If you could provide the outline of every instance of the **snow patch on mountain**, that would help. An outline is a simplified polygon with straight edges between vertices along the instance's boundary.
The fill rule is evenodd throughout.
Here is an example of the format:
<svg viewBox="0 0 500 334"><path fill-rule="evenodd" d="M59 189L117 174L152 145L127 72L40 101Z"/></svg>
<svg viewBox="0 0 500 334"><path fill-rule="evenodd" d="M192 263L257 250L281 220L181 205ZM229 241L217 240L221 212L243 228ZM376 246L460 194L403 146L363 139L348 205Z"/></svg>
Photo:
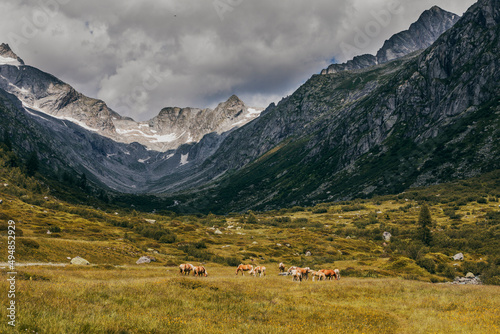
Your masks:
<svg viewBox="0 0 500 334"><path fill-rule="evenodd" d="M188 163L188 160L189 154L181 154L180 164L178 165L182 166Z"/></svg>
<svg viewBox="0 0 500 334"><path fill-rule="evenodd" d="M16 59L13 58L0 56L0 65L8 65L15 66L19 68L19 66L22 66L21 62L20 62Z"/></svg>

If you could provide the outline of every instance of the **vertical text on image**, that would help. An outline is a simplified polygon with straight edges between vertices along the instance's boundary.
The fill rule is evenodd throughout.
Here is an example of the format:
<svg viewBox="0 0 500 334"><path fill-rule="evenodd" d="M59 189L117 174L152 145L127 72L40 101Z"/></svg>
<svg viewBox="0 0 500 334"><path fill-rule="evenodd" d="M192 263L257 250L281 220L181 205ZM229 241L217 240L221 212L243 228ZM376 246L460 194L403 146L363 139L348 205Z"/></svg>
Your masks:
<svg viewBox="0 0 500 334"><path fill-rule="evenodd" d="M16 247L16 243L15 236L16 232L15 221L9 219L8 224L8 248L8 258L9 272L7 273L8 289L8 294L7 296L9 301L7 309L8 325L15 327L16 323L16 278L17 272L15 271L16 259L15 255Z"/></svg>

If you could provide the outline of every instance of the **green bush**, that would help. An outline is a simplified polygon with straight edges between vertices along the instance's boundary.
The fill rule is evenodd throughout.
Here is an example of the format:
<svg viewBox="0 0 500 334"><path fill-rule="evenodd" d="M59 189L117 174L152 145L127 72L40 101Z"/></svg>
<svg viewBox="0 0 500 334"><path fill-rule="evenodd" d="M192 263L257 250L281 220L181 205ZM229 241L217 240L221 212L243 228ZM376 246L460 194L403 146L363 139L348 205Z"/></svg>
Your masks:
<svg viewBox="0 0 500 334"><path fill-rule="evenodd" d="M20 239L20 243L25 247L34 249L38 249L40 246L40 244L36 241L32 239Z"/></svg>
<svg viewBox="0 0 500 334"><path fill-rule="evenodd" d="M238 266L241 262L241 260L235 257L227 257L225 260L226 264L230 266Z"/></svg>
<svg viewBox="0 0 500 334"><path fill-rule="evenodd" d="M354 211L358 211L366 209L366 206L361 204L353 204L349 205L343 205L341 206L341 210L344 212Z"/></svg>
<svg viewBox="0 0 500 334"><path fill-rule="evenodd" d="M162 235L159 240L159 242L163 243L172 244L170 243L175 243L177 240L177 236L174 234L165 234L167 235Z"/></svg>
<svg viewBox="0 0 500 334"><path fill-rule="evenodd" d="M427 270L429 273L434 274L436 271L436 265L433 259L429 258L422 258L416 261L417 265Z"/></svg>
<svg viewBox="0 0 500 334"><path fill-rule="evenodd" d="M450 265L445 263L442 263L438 265L436 271L441 274L441 275L450 279L454 279L457 275L456 271L454 267Z"/></svg>

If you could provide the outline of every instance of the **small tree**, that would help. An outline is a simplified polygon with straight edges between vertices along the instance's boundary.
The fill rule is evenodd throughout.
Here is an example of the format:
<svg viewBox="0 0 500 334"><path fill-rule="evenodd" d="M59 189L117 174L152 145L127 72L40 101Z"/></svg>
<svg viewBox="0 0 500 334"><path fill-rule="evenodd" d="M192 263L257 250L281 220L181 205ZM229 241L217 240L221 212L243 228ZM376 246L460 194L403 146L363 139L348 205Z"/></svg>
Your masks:
<svg viewBox="0 0 500 334"><path fill-rule="evenodd" d="M432 236L430 228L432 224L432 219L430 211L427 205L422 205L420 212L418 221L419 225L419 235L420 239L424 244L429 246L431 244L432 240Z"/></svg>

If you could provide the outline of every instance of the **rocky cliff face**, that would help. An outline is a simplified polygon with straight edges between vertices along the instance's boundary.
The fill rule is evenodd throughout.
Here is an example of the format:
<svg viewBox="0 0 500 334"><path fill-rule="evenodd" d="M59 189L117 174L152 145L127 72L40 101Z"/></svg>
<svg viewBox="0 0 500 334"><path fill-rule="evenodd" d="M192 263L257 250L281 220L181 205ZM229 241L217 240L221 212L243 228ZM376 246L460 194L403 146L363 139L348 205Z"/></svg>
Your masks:
<svg viewBox="0 0 500 334"><path fill-rule="evenodd" d="M267 209L285 206L312 204L322 201L400 192L414 186L422 186L477 175L500 167L500 60L498 56L500 49L500 0L480 0L449 30L425 51L359 71L314 76L293 94L276 105L269 107L258 120L229 134L214 155L202 165L198 177L189 181L202 184L217 176L217 181L200 190L197 199L209 198L205 206L212 210ZM187 196L182 199L188 205L198 205Z"/></svg>
<svg viewBox="0 0 500 334"><path fill-rule="evenodd" d="M343 64L332 64L326 69L322 71L322 74L330 74L345 71L357 70L384 63L407 55L413 52L425 49L435 42L439 36L449 29L459 20L460 16L446 11L436 6L434 6L422 14L416 22L412 24L408 30L398 33L385 42L382 48L377 52L376 56L365 54L367 55L358 56Z"/></svg>

